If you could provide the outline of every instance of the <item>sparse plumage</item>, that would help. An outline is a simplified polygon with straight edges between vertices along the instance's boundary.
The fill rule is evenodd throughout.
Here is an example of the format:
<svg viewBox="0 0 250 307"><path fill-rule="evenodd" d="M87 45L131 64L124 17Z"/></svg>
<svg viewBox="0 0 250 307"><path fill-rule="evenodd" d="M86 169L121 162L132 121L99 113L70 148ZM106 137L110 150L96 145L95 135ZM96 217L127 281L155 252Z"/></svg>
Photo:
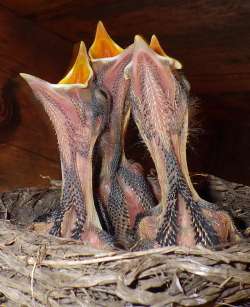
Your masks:
<svg viewBox="0 0 250 307"><path fill-rule="evenodd" d="M62 190L61 201L54 215L54 222L50 234L79 239L99 248L119 246L125 249L136 250L172 245L183 245L191 247L198 244L212 248L222 243L234 240L239 236L229 215L216 206L200 198L191 183L186 160L186 146L188 133L189 99L190 84L178 71L182 66L180 62L168 56L164 51L154 34L149 45L137 34L134 44L124 50L111 39L101 22L99 21L94 42L89 51L90 64L87 57L85 45L81 44L76 61L72 68L59 84L52 84L30 75L22 74L37 98L41 101L55 128L60 151L62 174ZM141 165L126 158L124 144L131 108L135 123L155 165L157 177L146 177ZM97 175L98 181L97 192L92 186L93 153L95 144L101 160L101 170ZM94 203L93 192L96 192L97 204ZM155 203L156 198L159 204Z"/></svg>
<svg viewBox="0 0 250 307"><path fill-rule="evenodd" d="M186 79L177 72L177 67L174 61L165 54L161 47L150 48L141 37L136 36L132 60L125 70L125 76L130 79L130 98L133 116L142 137L148 148L156 167L159 182L161 189L161 210L155 215L156 241L160 246L177 245L193 246L199 244L208 247L213 247L221 243L226 242L237 236L235 228L230 218L226 213L219 210L216 205L207 202L200 198L194 189L189 176L186 159L186 147L188 128L188 103L190 86ZM140 223L145 224L144 227L152 227L142 219Z"/></svg>
<svg viewBox="0 0 250 307"><path fill-rule="evenodd" d="M106 215L107 225L108 230L113 234L117 243L127 248L133 244L135 240L133 228L137 214L144 212L154 206L154 199L149 186L144 176L142 167L137 163L133 163L127 160L124 149L125 136L130 115L130 105L127 96L130 82L124 78L124 69L131 59L133 51L133 46L129 46L125 51L110 38L102 23L98 23L95 40L89 52L98 87L104 89L111 98L111 110L108 124L100 139L99 146L99 150L102 160L99 191L98 195L99 203Z"/></svg>

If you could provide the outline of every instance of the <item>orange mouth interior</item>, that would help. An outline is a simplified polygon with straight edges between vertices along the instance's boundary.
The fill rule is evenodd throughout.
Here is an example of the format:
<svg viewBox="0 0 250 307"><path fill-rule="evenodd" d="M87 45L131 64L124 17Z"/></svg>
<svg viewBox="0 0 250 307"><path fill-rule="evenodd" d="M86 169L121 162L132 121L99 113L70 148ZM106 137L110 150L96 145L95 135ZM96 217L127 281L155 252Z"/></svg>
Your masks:
<svg viewBox="0 0 250 307"><path fill-rule="evenodd" d="M172 67L176 69L182 69L182 64L177 60L167 55L160 44L160 43L156 35L152 35L149 47L156 52L158 54L162 56L163 56L168 59L171 64Z"/></svg>
<svg viewBox="0 0 250 307"><path fill-rule="evenodd" d="M60 84L81 84L88 85L88 82L92 76L93 72L91 67L89 63L87 52L85 44L81 41L79 48L77 56L75 62L70 70L67 74L59 83Z"/></svg>
<svg viewBox="0 0 250 307"><path fill-rule="evenodd" d="M89 54L91 59L97 59L102 58L113 57L121 53L124 50L119 45L115 43L109 35L101 21L99 21L97 25L96 33L94 41L92 45L89 50Z"/></svg>

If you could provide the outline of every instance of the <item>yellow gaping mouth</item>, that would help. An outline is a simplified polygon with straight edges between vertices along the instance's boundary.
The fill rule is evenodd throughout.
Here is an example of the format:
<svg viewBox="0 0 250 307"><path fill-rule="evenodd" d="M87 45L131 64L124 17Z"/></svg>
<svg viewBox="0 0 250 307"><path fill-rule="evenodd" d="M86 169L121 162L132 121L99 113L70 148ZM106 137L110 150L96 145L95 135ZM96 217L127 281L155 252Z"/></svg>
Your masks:
<svg viewBox="0 0 250 307"><path fill-rule="evenodd" d="M70 70L67 74L59 83L60 84L80 84L85 85L87 86L89 81L92 77L93 76L93 72L89 62L87 51L84 42L81 42L79 48L77 56L75 62Z"/></svg>
<svg viewBox="0 0 250 307"><path fill-rule="evenodd" d="M165 57L169 62L172 67L178 70L181 69L182 69L182 64L177 60L173 58L168 56L165 52L161 46L157 37L155 36L157 35L152 35L151 39L150 44L149 46L157 53L160 55Z"/></svg>
<svg viewBox="0 0 250 307"><path fill-rule="evenodd" d="M89 55L91 60L93 60L103 58L108 58L116 56L120 54L123 50L119 45L115 43L109 35L101 21L99 21L97 25L97 27L94 41L89 50Z"/></svg>

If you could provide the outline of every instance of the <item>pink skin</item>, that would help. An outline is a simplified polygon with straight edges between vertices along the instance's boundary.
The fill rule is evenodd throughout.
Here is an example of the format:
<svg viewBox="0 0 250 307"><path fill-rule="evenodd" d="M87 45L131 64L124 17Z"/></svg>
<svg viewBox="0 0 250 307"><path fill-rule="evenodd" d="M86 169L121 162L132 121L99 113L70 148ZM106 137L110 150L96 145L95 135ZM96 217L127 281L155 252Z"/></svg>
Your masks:
<svg viewBox="0 0 250 307"><path fill-rule="evenodd" d="M166 58L160 56L153 51L142 39L137 36L135 40L135 45L132 60L125 70L125 77L131 81L130 92L130 97L132 105L133 116L143 139L146 144L155 164L161 191L161 212L155 220L155 227L162 230L161 225L166 229L164 244L174 244L192 247L196 244L197 236L205 245L211 242L217 242L217 236L222 241L228 240L228 232L234 232L235 230L230 219L226 213L220 211L216 211L211 208L206 209L200 205L203 201L198 195L193 187L189 176L186 159L186 148L188 113L187 101L189 88L185 82L172 69ZM177 215L176 221L173 215L169 211L168 216L165 215L170 205L169 201L175 203L173 193L177 188L176 201L176 209L170 209L175 211ZM193 206L197 207L198 216L194 222L190 211ZM153 221L141 221L141 227L152 228L150 225ZM220 226L219 220L219 216L226 222L227 228ZM190 204L184 199L182 195L186 195L190 202ZM194 223L199 226L198 230L194 228ZM204 228L203 220L207 224ZM144 229L144 233L148 233L147 229Z"/></svg>
<svg viewBox="0 0 250 307"><path fill-rule="evenodd" d="M127 185L122 176L118 176L118 181L121 187L125 197L125 201L128 212L129 217L129 221L128 221L130 230L131 228L132 230L135 224L136 216L140 213L146 212L145 211L145 209L144 209L140 199L137 194L135 188L128 185ZM142 166L138 163L127 163L129 164L125 166L133 173L134 176L139 175L140 177L143 173L143 171Z"/></svg>
<svg viewBox="0 0 250 307"><path fill-rule="evenodd" d="M132 55L132 46L130 46L119 55L112 58L108 58L108 61L102 60L93 62L93 69L97 77L98 83L112 98L112 103L108 126L103 135L100 141L100 149L102 152L103 165L105 166L109 166L114 155L115 145L121 143L122 149L123 151L123 137L125 136L127 123L129 116L129 110L128 105L126 102L126 97L130 82L123 78L123 74L124 68L130 60ZM108 175L108 171L103 166L104 178Z"/></svg>
<svg viewBox="0 0 250 307"><path fill-rule="evenodd" d="M156 166L159 182L161 189L161 201L163 208L167 206L168 180L166 170L164 164L164 153L159 148L159 141L165 148L170 148L172 143L171 139L176 130L181 129L181 125L176 125L182 120L172 120L182 118L181 110L177 110L175 99L175 91L174 78L169 67L162 65L153 54L152 50L144 48L135 50L133 57L131 71L131 83L134 97L139 97L137 106L140 111L137 113L139 118L137 123L142 136L144 135L144 129L149 130L156 131L155 135L150 141L146 136L144 138ZM178 241L181 245L183 242L182 235L189 225L191 230L190 218L186 209L182 204L184 201L179 198L179 208L182 207L178 219L178 223L183 226L179 233ZM194 244L192 231L189 236L185 238L185 244L190 245ZM150 98L150 106L146 106L144 101ZM150 127L143 127L144 123L150 123ZM164 86L168 83L168 87Z"/></svg>
<svg viewBox="0 0 250 307"><path fill-rule="evenodd" d="M54 85L35 77L23 74L23 76L28 83L36 97L43 105L52 122L56 132L61 159L62 175L63 184L62 185L61 208L61 212L62 216L55 234L65 237L71 237L77 227L78 223L82 223L82 230L77 230L77 234L78 238L87 238L90 244L96 247L100 247L100 242L96 239L99 235L101 228L98 216L94 206L92 187L92 155L94 144L104 125L104 121L106 118L101 115L93 116L92 105L93 94L98 104L97 108L102 108L101 114L105 113L107 109L107 104L106 99L100 91L90 85L86 88L80 84L72 85ZM87 230L88 234L84 234ZM90 233L93 237L92 241ZM97 228L99 232L95 231Z"/></svg>
<svg viewBox="0 0 250 307"><path fill-rule="evenodd" d="M108 212L111 212L110 208L109 199L111 190L112 180L117 180L120 189L123 196L126 216L117 213L115 218L109 213L114 227L117 239L123 246L128 246L127 237L126 233L133 228L135 221L137 215L145 211L145 207L139 197L135 187L130 186L118 172L120 168L125 168L135 177L136 175L143 176L143 171L142 167L127 160L124 150L124 140L130 113L129 105L126 99L130 83L129 80L124 79L124 69L131 59L134 46L130 46L119 55L109 59L106 61L101 59L93 62L93 69L97 77L97 82L112 98L112 102L109 125L102 135L99 146L102 158L101 183L99 189L99 196L104 207L105 206ZM113 165L116 159L117 164Z"/></svg>

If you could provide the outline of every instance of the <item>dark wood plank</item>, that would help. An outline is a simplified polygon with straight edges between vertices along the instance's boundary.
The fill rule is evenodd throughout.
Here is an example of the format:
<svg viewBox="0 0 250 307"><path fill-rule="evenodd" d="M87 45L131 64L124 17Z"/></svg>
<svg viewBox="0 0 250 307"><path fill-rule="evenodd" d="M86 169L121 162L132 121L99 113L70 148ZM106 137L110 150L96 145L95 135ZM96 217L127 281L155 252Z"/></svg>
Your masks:
<svg viewBox="0 0 250 307"><path fill-rule="evenodd" d="M0 157L1 161L0 166L1 170L0 175L0 191L7 191L12 190L17 187L32 186L45 187L49 184L47 179L42 177L50 176L52 178L60 178L60 164L52 160L46 158L35 153L30 152L25 149L21 148L15 146L10 144L1 145L1 152Z"/></svg>
<svg viewBox="0 0 250 307"><path fill-rule="evenodd" d="M35 103L29 93L30 91L21 78L17 77L19 72L24 72L33 74L52 82L57 82L64 73L67 67L71 56L72 48L72 44L22 18L18 18L7 10L1 8L0 13L0 94L0 171L1 176L0 185L0 189L10 189L19 186L32 184L43 185L45 181L40 178L40 174L49 175L53 177L59 177L60 173L59 168L57 148L55 134L51 128L49 121L41 107Z"/></svg>
<svg viewBox="0 0 250 307"><path fill-rule="evenodd" d="M212 0L176 1L153 0L141 1L116 1L112 0L104 1L51 1L28 1L25 9L20 5L21 1L2 1L20 14L38 23L61 36L73 41L85 40L89 45L93 38L97 20L102 19L116 41L125 47L132 42L135 34L140 33L148 39L152 33L158 34L164 47L174 56L183 62L186 73L193 86L194 91L199 94L234 91L238 92L250 90L250 63L249 59L250 37L248 32L250 27L250 1L230 0L216 1Z"/></svg>
<svg viewBox="0 0 250 307"><path fill-rule="evenodd" d="M154 0L140 1L132 1L96 0L92 1L66 0L49 1L45 0L23 2L19 0L8 0L0 2L13 10L18 14L37 22L51 31L74 42L85 40L89 45L93 39L97 20L102 19L116 41L125 47L132 42L135 34L140 33L149 39L152 33L158 34L163 45L169 52L183 63L186 74L192 85L194 92L198 94L224 92L238 92L250 90L250 63L249 59L250 39L248 32L250 25L250 1L226 0L221 1L207 0L195 0L191 2L181 0L175 1Z"/></svg>
<svg viewBox="0 0 250 307"><path fill-rule="evenodd" d="M229 93L218 95L208 95L202 96L198 106L198 113L193 123L194 129L194 136L190 131L189 162L190 168L195 172L199 171L208 172L220 177L233 181L245 184L250 185L250 165L249 161L250 151L249 125L250 121L250 92L242 93Z"/></svg>
<svg viewBox="0 0 250 307"><path fill-rule="evenodd" d="M54 1L46 0L35 0L37 1L29 0L25 0L25 2L22 0L1 0L0 3L3 6L11 10L20 16L24 17L33 18L41 17L45 18L49 18L52 14L53 16L58 15L60 16L65 13L74 12L78 9L84 7L90 11L93 16L93 10L99 5L101 6L106 5L110 5L114 4L115 0L96 0L92 1L72 0L52 0ZM121 1L117 1L118 6L120 6L119 3Z"/></svg>

